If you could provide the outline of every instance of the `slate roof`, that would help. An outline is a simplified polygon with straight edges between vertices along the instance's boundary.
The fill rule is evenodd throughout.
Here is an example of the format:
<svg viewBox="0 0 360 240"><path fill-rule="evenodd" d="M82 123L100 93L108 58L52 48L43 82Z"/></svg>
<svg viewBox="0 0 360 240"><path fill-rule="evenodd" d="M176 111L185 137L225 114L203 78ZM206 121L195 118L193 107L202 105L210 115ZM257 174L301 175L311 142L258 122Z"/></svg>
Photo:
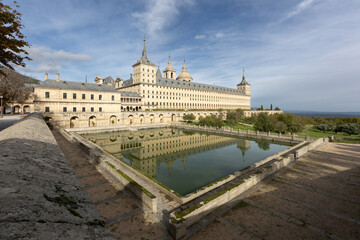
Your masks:
<svg viewBox="0 0 360 240"><path fill-rule="evenodd" d="M114 79L110 76L106 77L104 80L103 78L103 83L108 84L109 83L113 84L114 83Z"/></svg>
<svg viewBox="0 0 360 240"><path fill-rule="evenodd" d="M68 81L60 80L59 81L55 80L47 79L49 80L42 81L38 84L31 85L34 87L54 88L59 89L80 90L94 91L111 92L120 92L116 90L115 90L114 86L110 85L102 84L87 83L81 82Z"/></svg>
<svg viewBox="0 0 360 240"><path fill-rule="evenodd" d="M176 87L188 88L196 90L210 91L217 92L233 94L239 94L243 95L245 94L243 90L241 90L230 88L211 85L193 82L188 82L182 81L163 78L160 78L156 80L156 84L159 85L163 86ZM123 87L127 87L132 85L133 83L132 79L129 79L125 81Z"/></svg>
<svg viewBox="0 0 360 240"><path fill-rule="evenodd" d="M124 91L120 91L122 97L139 97L139 98L141 97L138 93L134 92Z"/></svg>
<svg viewBox="0 0 360 240"><path fill-rule="evenodd" d="M157 80L157 84L160 85L164 86L179 87L188 88L198 90L209 91L225 93L238 94L244 94L244 92L245 91L231 88L217 86L206 84L192 82L188 82L162 78Z"/></svg>

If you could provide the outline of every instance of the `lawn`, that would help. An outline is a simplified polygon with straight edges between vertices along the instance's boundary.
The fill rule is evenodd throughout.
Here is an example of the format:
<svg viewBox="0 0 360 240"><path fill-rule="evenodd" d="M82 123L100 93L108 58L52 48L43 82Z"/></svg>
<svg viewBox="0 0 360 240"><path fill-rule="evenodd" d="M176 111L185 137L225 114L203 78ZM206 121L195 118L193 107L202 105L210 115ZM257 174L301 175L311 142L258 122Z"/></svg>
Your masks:
<svg viewBox="0 0 360 240"><path fill-rule="evenodd" d="M347 138L345 139L335 139L334 143L335 142L350 143L355 143L360 144L360 135L349 135L342 132L334 133L336 132L328 131L322 132L316 129L311 125L307 126L306 126L304 130L302 132L298 133L297 134L297 135L302 136L307 136L317 138L327 137L332 136L342 138Z"/></svg>

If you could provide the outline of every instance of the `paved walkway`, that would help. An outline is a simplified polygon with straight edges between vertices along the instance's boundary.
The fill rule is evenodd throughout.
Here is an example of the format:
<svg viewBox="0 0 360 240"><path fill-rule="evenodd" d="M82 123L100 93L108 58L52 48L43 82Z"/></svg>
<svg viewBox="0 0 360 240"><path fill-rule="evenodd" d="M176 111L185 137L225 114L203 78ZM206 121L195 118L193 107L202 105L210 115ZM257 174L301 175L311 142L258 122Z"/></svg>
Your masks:
<svg viewBox="0 0 360 240"><path fill-rule="evenodd" d="M117 239L171 239L165 227L161 223L157 223L150 217L140 208L141 204L135 196L123 186L118 185L114 185L96 169L96 167L89 162L86 154L74 144L65 139L58 131L54 130L53 133L69 164L73 169L85 188L90 197L95 204L97 209L104 219L107 227Z"/></svg>
<svg viewBox="0 0 360 240"><path fill-rule="evenodd" d="M360 145L329 143L308 154L293 165L284 169L259 187L246 198L223 207L212 214L198 224L194 225L188 239L223 239L225 235L227 239L360 239Z"/></svg>
<svg viewBox="0 0 360 240"><path fill-rule="evenodd" d="M3 118L0 118L0 131L1 131L6 128L12 125L22 118L23 117L27 115L4 115Z"/></svg>

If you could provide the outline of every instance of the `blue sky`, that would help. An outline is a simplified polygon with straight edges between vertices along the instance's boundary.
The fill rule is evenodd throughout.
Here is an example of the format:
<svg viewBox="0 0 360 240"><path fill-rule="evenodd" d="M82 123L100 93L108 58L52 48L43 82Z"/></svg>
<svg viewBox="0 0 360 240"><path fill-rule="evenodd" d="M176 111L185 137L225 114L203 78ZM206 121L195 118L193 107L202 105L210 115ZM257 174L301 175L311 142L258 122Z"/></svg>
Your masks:
<svg viewBox="0 0 360 240"><path fill-rule="evenodd" d="M246 71L246 79L252 86L252 107L275 105L287 110L342 111L360 111L360 0L251 0L221 0L217 1L193 0L133 0L129 1L111 0L19 0L20 10L23 14L24 33L32 46L29 51L33 61L29 62L27 68L20 71L41 80L46 72L54 79L56 73L60 73L61 80L84 81L86 74L89 82L93 82L96 75L129 78L133 64L141 57L143 35L146 34L148 56L151 61L159 65L162 71L165 67L170 53L173 66L180 74L183 60L186 59L188 72L193 76L195 82L211 84L235 88L240 81L243 67Z"/></svg>

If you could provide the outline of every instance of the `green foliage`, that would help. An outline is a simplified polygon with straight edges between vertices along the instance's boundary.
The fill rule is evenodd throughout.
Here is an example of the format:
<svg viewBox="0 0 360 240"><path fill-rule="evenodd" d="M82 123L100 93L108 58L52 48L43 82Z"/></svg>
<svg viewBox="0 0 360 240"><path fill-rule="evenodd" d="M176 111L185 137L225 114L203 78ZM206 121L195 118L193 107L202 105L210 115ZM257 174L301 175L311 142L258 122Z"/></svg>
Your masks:
<svg viewBox="0 0 360 240"><path fill-rule="evenodd" d="M12 6L4 4L0 1L0 43L0 67L4 66L9 69L14 70L13 65L25 67L24 59L31 60L30 58L23 55L28 55L27 51L22 48L31 46L25 41L24 42L25 37L21 31L24 27L21 21L21 15L15 8L20 8L16 1L13 2L15 6L14 8ZM0 68L0 76L5 74Z"/></svg>
<svg viewBox="0 0 360 240"><path fill-rule="evenodd" d="M186 122L191 122L196 119L195 115L192 113L188 114L184 114L183 116L183 120L188 121Z"/></svg>
<svg viewBox="0 0 360 240"><path fill-rule="evenodd" d="M204 126L220 127L224 126L224 123L222 119L213 115L209 116L204 117L206 118L200 116L199 119L199 125Z"/></svg>
<svg viewBox="0 0 360 240"><path fill-rule="evenodd" d="M273 110L281 110L279 109L281 108L277 107Z"/></svg>
<svg viewBox="0 0 360 240"><path fill-rule="evenodd" d="M255 129L259 131L267 132L269 131L273 131L273 127L271 123L270 122L270 118L268 114L266 113L261 113L259 114L258 115L256 121L254 125Z"/></svg>
<svg viewBox="0 0 360 240"><path fill-rule="evenodd" d="M244 110L240 109L235 109L237 110L228 111L227 113L226 120L229 125L235 125L239 123L240 121L244 119Z"/></svg>
<svg viewBox="0 0 360 240"><path fill-rule="evenodd" d="M358 125L354 123L345 123L347 124L338 125L334 128L334 132L336 133L339 132L343 132L349 135L354 135L359 134L359 125Z"/></svg>
<svg viewBox="0 0 360 240"><path fill-rule="evenodd" d="M319 124L321 125L316 125L315 128L322 132L329 131L335 130L334 129L334 127L330 125L324 124Z"/></svg>
<svg viewBox="0 0 360 240"><path fill-rule="evenodd" d="M256 130L266 132L270 131L273 132L279 132L283 133L288 132L292 133L299 132L303 130L306 123L306 118L305 118L287 113L269 115L266 113L261 113L256 116L254 122L255 120L254 126Z"/></svg>

